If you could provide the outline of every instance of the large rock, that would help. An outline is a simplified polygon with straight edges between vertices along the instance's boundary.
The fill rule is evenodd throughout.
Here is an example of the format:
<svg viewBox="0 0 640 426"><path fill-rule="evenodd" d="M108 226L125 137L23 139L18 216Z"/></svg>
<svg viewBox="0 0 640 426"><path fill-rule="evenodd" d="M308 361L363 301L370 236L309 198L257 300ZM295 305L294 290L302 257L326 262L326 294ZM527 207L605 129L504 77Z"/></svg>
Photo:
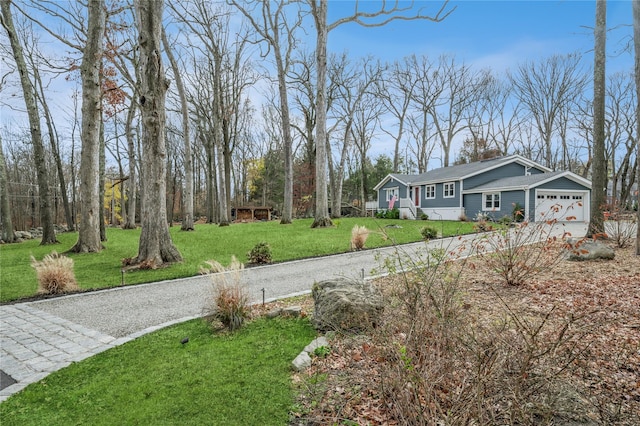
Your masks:
<svg viewBox="0 0 640 426"><path fill-rule="evenodd" d="M601 241L588 239L581 240L573 239L568 239L568 243L572 246L568 250L568 259L574 261L580 261L600 259L604 259L609 260L615 258L615 253L613 249Z"/></svg>
<svg viewBox="0 0 640 426"><path fill-rule="evenodd" d="M312 291L315 307L313 321L315 328L322 331L330 330L354 332L362 331L375 326L383 309L383 298L379 291L368 281L344 278L337 278L314 283Z"/></svg>

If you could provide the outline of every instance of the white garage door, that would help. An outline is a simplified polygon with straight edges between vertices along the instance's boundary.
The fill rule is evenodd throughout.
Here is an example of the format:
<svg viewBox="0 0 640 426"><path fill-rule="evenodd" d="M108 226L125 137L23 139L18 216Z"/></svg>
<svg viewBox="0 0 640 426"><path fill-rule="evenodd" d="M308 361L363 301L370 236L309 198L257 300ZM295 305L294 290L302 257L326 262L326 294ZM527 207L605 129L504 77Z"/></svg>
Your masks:
<svg viewBox="0 0 640 426"><path fill-rule="evenodd" d="M586 192L554 191L537 191L536 196L536 203L535 216L537 221L555 219L562 221L570 220L573 221L584 221L586 216L585 213L587 206Z"/></svg>

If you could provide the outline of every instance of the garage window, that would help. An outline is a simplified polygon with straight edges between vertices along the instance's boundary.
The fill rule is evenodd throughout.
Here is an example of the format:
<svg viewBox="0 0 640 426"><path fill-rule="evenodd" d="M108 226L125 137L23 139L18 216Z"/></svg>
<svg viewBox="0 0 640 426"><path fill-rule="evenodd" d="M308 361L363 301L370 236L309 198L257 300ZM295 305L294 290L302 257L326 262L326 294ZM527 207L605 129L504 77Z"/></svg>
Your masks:
<svg viewBox="0 0 640 426"><path fill-rule="evenodd" d="M483 193L483 210L487 211L500 210L500 192L494 193Z"/></svg>

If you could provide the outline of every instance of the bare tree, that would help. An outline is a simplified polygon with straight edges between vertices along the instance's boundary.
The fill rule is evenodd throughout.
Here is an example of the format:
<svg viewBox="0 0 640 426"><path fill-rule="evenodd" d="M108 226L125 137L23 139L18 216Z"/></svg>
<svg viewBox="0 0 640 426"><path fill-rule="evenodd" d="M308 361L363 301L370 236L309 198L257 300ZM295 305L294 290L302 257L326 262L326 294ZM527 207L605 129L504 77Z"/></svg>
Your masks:
<svg viewBox="0 0 640 426"><path fill-rule="evenodd" d="M393 169L395 173L398 173L400 160L400 144L405 134L405 128L415 87L420 81L413 76L410 66L410 61L415 61L415 55L410 58L406 58L401 62L397 61L392 64L385 74L384 78L380 81L380 96L387 109L395 119L394 125L397 129L393 133L383 127L381 130L393 138L394 142Z"/></svg>
<svg viewBox="0 0 640 426"><path fill-rule="evenodd" d="M317 89L316 104L316 194L315 201L316 207L313 228L333 226L328 213L327 178L327 106L326 74L327 62L327 42L329 32L341 25L351 22L367 27L379 27L396 20L427 20L435 22L439 22L451 13L453 9L446 11L449 2L445 0L434 16L423 15L421 10L414 14L414 1L410 2L405 6L396 1L387 9L385 1L379 10L372 12L365 12L359 9L359 3L355 2L355 9L352 15L338 19L332 23L328 23L327 18L328 0L307 0L310 6L315 25L317 39L316 40Z"/></svg>
<svg viewBox="0 0 640 426"><path fill-rule="evenodd" d="M166 185L165 100L169 82L166 80L161 54L161 43L163 0L135 0L139 37L140 61L141 74L139 103L142 114L142 147L145 160L142 167L142 192L141 231L138 254L133 264L153 265L157 266L182 260L180 253L174 245L170 236L166 210Z"/></svg>
<svg viewBox="0 0 640 426"><path fill-rule="evenodd" d="M185 185L184 210L181 229L184 231L189 231L194 230L194 215L193 210L194 206L193 185L193 171L191 153L190 126L188 106L186 93L178 64L173 54L171 46L167 38L165 29L162 30L162 39L165 51L171 65L179 96L181 105L182 123L182 137L184 144Z"/></svg>
<svg viewBox="0 0 640 426"><path fill-rule="evenodd" d="M640 139L640 2L636 1L632 2L633 25L634 65L634 72L636 91L636 134L638 139ZM636 251L636 255L640 256L640 197L636 197L637 213ZM640 180L640 143L635 144L637 148L636 157L637 175Z"/></svg>
<svg viewBox="0 0 640 426"><path fill-rule="evenodd" d="M0 217L1 221L0 228L0 240L1 240L7 243L11 243L15 242L15 237L12 220L12 213L9 198L7 172L7 168L2 146L2 142L0 138Z"/></svg>
<svg viewBox="0 0 640 426"><path fill-rule="evenodd" d="M42 245L57 243L51 210L48 174L46 164L45 151L41 131L39 114L34 86L31 82L23 48L18 38L13 21L11 9L11 0L2 0L0 4L1 14L0 24L4 27L8 35L19 75L28 116L38 181L40 214L42 220L43 234L41 242Z"/></svg>
<svg viewBox="0 0 640 426"><path fill-rule="evenodd" d="M488 76L483 72L475 72L465 64L457 65L454 57L444 56L440 58L435 78L435 86L443 88L434 106L427 110L433 121L436 134L441 147L444 167L449 166L452 143L455 137L466 127L464 121L466 111L478 101L483 87Z"/></svg>
<svg viewBox="0 0 640 426"><path fill-rule="evenodd" d="M272 2L259 0L239 2L234 0L231 1L249 21L262 41L268 45L267 52L273 55L276 68L280 104L281 124L282 128L285 168L284 202L282 211L281 224L291 223L293 207L293 140L291 132L291 122L286 77L291 65L291 57L293 50L296 46L296 30L301 27L304 15L299 8L293 13L289 13L286 7L292 4L287 0L280 0L274 3L276 10L272 10ZM261 6L255 17L257 6ZM297 6L297 2L292 3Z"/></svg>
<svg viewBox="0 0 640 426"><path fill-rule="evenodd" d="M552 160L553 153L552 140L559 116L559 110L568 106L584 89L586 82L586 75L580 71L580 56L575 54L561 56L555 55L538 63L530 62L519 65L515 73L509 74L509 78L515 90L514 94L518 97L522 104L531 114L544 145L544 162L547 167L553 167Z"/></svg>
<svg viewBox="0 0 640 426"><path fill-rule="evenodd" d="M594 97L593 106L594 114L593 131L594 145L592 185L589 226L587 232L587 237L594 237L605 232L603 208L606 202L606 188L607 184L605 152L605 103L606 81L605 77L606 51L606 0L596 0L596 11L594 35L595 44L594 53Z"/></svg>

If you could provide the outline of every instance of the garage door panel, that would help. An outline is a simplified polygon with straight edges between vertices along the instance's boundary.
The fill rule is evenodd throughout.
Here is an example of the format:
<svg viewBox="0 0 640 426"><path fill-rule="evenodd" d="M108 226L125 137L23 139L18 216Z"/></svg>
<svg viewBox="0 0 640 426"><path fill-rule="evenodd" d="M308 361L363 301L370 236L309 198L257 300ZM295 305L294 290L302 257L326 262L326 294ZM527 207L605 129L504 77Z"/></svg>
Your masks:
<svg viewBox="0 0 640 426"><path fill-rule="evenodd" d="M576 221L585 221L585 216L584 193L552 191L538 191L536 197L536 209L535 207L536 220L548 219L546 220L556 219L560 221L565 221L569 220Z"/></svg>

